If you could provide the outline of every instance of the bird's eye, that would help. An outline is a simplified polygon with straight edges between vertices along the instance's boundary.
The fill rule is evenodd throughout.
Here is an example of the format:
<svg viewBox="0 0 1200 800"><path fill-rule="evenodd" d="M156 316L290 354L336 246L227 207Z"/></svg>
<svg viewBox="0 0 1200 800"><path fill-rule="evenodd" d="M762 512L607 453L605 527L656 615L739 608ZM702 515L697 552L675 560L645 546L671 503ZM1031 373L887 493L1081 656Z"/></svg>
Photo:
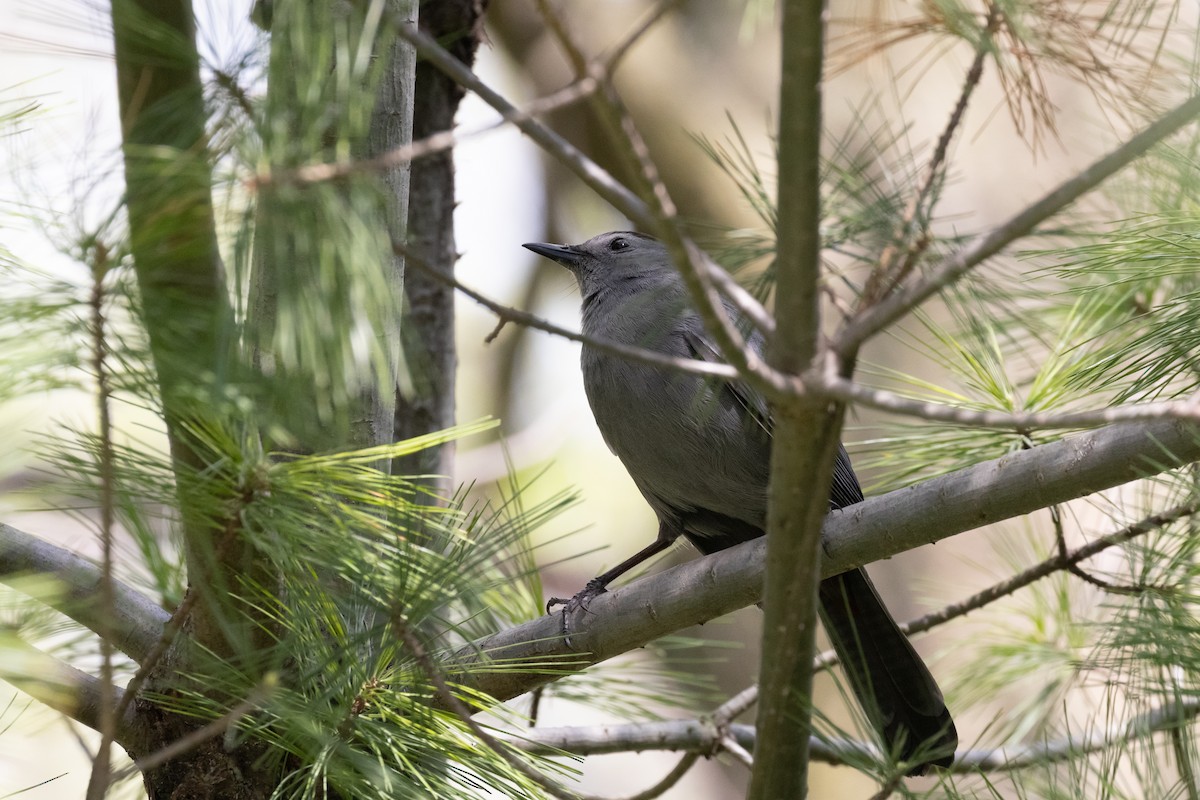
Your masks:
<svg viewBox="0 0 1200 800"><path fill-rule="evenodd" d="M612 240L609 245L610 251L618 251L626 249L629 247L628 241L624 238L619 237Z"/></svg>

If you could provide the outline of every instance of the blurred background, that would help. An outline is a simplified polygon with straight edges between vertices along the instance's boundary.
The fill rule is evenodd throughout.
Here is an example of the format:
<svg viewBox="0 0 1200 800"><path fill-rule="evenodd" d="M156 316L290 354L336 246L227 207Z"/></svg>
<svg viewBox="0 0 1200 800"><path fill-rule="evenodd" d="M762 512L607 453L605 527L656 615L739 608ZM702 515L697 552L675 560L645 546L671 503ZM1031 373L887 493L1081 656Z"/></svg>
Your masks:
<svg viewBox="0 0 1200 800"><path fill-rule="evenodd" d="M482 493L521 490L528 505L573 490L578 501L536 532L547 595L569 596L595 575L648 543L657 531L654 517L596 431L582 390L577 344L510 325L485 344L497 320L468 299L458 299L458 415L463 423L491 415L502 421L497 437L460 442L455 478ZM68 0L39 4L0 0L0 99L26 98L42 108L0 144L0 246L44 271L68 273L79 268L58 248L120 194L115 82L104 8ZM701 230L762 230L732 181L697 144L696 137L723 142L738 131L763 170L770 170L778 74L777 26L771 3L691 0L665 16L623 62L617 84L682 215ZM470 138L457 150L459 279L488 296L570 328L578 327L578 296L568 273L519 247L530 240L573 243L629 224L512 129L506 127ZM1042 136L1035 147L1007 113L1000 84L987 74L953 151L953 166L938 216L941 231L974 231L1007 217L1101 152L1117 135L1095 95L1067 80L1046 79L1060 123L1056 136ZM968 44L916 38L852 63L844 59L826 86L826 122L831 145L867 141L880 124L892 132L898 157L924 157L945 125L973 54ZM871 573L898 621L958 600L1008 574L1036 520L1017 520L872 566ZM530 0L491 0L476 69L483 79L519 106L568 84L573 74ZM625 662L667 657L671 670L694 676L676 689L692 696L690 710L672 708L671 692L664 692L661 713L695 715L757 680L760 612L752 607L688 633L713 645L632 654ZM20 796L32 799L81 796L89 764L78 741L93 737L32 706L0 738L0 796L59 777ZM982 706L959 670L977 637L970 619L919 638L916 644L946 691L964 745L972 746L1006 705L1001 693ZM42 401L4 410L0 466L5 496L37 479L37 466L23 457L22 444L62 422L89 419L89 398L53 394ZM643 0L571 0L557 5L584 52L595 55L620 42L656 4ZM617 797L657 782L678 760L670 752L589 757L583 765L583 790ZM216 56L254 46L246 1L197 1L203 36ZM722 757L702 764L665 797L721 800L742 796L748 773L738 764ZM603 165L620 173L585 104L549 114L551 126ZM95 551L86 529L74 521L0 506L1 520L85 552ZM950 378L899 339L880 337L864 352L864 364L897 369L935 382ZM867 14L910 14L906 3L833 0L831 37L835 54ZM812 771L812 797L867 797L876 786L850 770L818 766ZM605 720L566 699L552 699L541 708L540 725L586 724ZM840 725L855 724L828 675L818 681L818 706ZM877 436L883 420L871 413L853 412L846 433L848 446ZM458 120L468 130L494 119L495 114L468 95ZM681 544L652 568L696 556ZM25 707L24 697L2 688L0 706ZM859 470L869 495L873 471Z"/></svg>

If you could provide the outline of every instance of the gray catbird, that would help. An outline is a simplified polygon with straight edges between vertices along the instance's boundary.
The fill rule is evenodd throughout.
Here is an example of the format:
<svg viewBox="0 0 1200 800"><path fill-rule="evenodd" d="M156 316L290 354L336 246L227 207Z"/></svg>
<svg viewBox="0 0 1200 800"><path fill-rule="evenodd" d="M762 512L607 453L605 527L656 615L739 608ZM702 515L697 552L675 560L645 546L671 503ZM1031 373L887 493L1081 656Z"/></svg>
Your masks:
<svg viewBox="0 0 1200 800"><path fill-rule="evenodd" d="M586 393L600 431L659 518L658 538L650 546L593 580L567 604L573 609L605 590L610 581L684 536L706 555L765 534L772 421L765 399L745 384L724 382L634 361L585 345L580 356ZM820 592L822 619L844 665L854 693L894 754L914 765L909 774L922 774L927 765L949 766L958 740L954 725L936 682L882 603L865 571L858 569L821 581ZM682 358L712 360L717 353L662 243L634 232L609 232L573 246L532 243L523 246L562 265L574 273L582 293L582 331L590 338L648 349ZM829 502L831 510L858 503L864 498L844 447L838 449ZM762 337L751 333L748 342L761 351Z"/></svg>

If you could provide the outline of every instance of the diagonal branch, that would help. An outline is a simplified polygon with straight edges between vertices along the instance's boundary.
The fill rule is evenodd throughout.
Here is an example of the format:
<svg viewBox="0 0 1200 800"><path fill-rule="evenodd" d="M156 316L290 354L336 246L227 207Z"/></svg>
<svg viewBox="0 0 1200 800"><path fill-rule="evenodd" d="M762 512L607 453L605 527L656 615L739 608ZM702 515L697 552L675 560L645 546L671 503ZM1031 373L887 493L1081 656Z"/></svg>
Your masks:
<svg viewBox="0 0 1200 800"><path fill-rule="evenodd" d="M104 690L99 679L68 664L29 644L12 633L0 634L0 648L6 655L0 665L0 678L52 709L98 732L102 728L101 713ZM124 742L134 723L132 713L123 713L114 718L114 738L119 743ZM110 698L119 702L123 694L121 687L111 686L107 688Z"/></svg>
<svg viewBox="0 0 1200 800"><path fill-rule="evenodd" d="M924 632L991 604L1039 580L1062 570L1069 570L1105 550L1164 527L1176 521L1196 514L1200 506L1195 502L1189 502L1146 517L1130 525L1102 536L1069 552L1061 552L1034 565L961 601L950 604L899 626L906 635ZM814 661L814 671L827 669L840 662L835 650L823 651ZM757 697L750 697L749 702L754 702ZM750 686L743 694L755 688Z"/></svg>
<svg viewBox="0 0 1200 800"><path fill-rule="evenodd" d="M1175 420L1112 426L1009 455L877 497L828 515L823 527L823 578L950 536L1061 503L1200 460L1200 427ZM479 640L453 654L448 668L455 680L502 702L689 626L699 624L761 600L765 542L761 538L630 583L594 599L572 633L575 650L563 643L558 615L546 616Z"/></svg>
<svg viewBox="0 0 1200 800"><path fill-rule="evenodd" d="M0 522L0 581L20 587L18 578L30 575L53 576L61 585L63 593L56 598L38 597L56 610L94 632L112 630L113 646L140 664L159 637L169 617L164 609L145 595L120 581L113 580L112 620L104 620L105 608L96 601L102 572L96 564L74 553Z"/></svg>
<svg viewBox="0 0 1200 800"><path fill-rule="evenodd" d="M936 197L931 200L933 188L947 161L950 143L961 126L969 103L981 80L986 58L992 51L993 37L1000 23L1002 13L996 2L989 2L988 11L972 63L966 74L957 102L936 144L919 188L910 199L894 229L891 241L883 251L864 287L859 301L862 308L874 303L904 279L929 242L928 227ZM902 250L907 250L904 261L897 265L892 264ZM920 211L921 219L914 241L913 228ZM929 209L922 209L928 200Z"/></svg>
<svg viewBox="0 0 1200 800"><path fill-rule="evenodd" d="M414 25L399 17L392 17L391 23L399 36L412 44L420 58L426 59L461 86L473 92L502 116L546 151L559 160L609 203L640 225L653 228L654 220L644 202L606 171L556 133L525 114L476 76L474 72Z"/></svg>
<svg viewBox="0 0 1200 800"><path fill-rule="evenodd" d="M1035 227L1062 210L1167 137L1191 122L1200 112L1200 95L1194 95L1157 119L1142 131L1075 175L1011 218L946 258L921 280L902 289L868 310L844 327L836 339L836 349L843 354L854 353L864 341L888 327L935 294L956 281L968 272L1015 241L1033 232Z"/></svg>
<svg viewBox="0 0 1200 800"><path fill-rule="evenodd" d="M732 366L705 361L673 357L654 351L593 338L556 325L531 313L503 305L468 287L451 275L435 268L404 243L394 242L392 247L407 259L410 265L437 281L454 288L486 308L500 318L502 324L511 322L582 343L601 351L610 352L634 362L651 364L673 370L736 380L738 373Z"/></svg>
<svg viewBox="0 0 1200 800"><path fill-rule="evenodd" d="M652 195L658 200L657 207L652 207L570 143L541 123L524 115L433 39L405 20L394 16L390 20L399 36L412 43L420 56L427 59L460 85L473 92L573 173L601 197L643 229L659 234L677 264L701 315L724 355L742 376L768 395L780 395L788 392L787 379L768 366L744 341L721 304L717 287L722 287L736 305L745 309L748 316L762 327L761 321L769 316L746 292L728 292L729 281L719 277L723 270L679 231L668 207L662 207L663 194L658 186L652 186Z"/></svg>
<svg viewBox="0 0 1200 800"><path fill-rule="evenodd" d="M444 130L368 158L349 157L338 161L317 163L286 170L264 171L249 180L254 188L259 189L274 185L295 186L335 180L354 175L383 172L416 160L454 149L464 141L494 130L517 119L529 119L575 103L596 90L597 82L588 76L571 83L550 95L529 103L525 108L517 110L510 116L482 124L470 130Z"/></svg>

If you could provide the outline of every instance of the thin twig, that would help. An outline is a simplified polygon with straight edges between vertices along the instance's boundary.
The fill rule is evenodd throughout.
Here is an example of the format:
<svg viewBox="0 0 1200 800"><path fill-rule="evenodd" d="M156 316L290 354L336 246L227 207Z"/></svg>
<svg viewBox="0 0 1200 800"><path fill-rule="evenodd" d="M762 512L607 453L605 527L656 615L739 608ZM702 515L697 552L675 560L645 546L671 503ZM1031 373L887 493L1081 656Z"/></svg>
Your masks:
<svg viewBox="0 0 1200 800"><path fill-rule="evenodd" d="M873 304L902 282L930 240L928 236L920 235L899 269L890 275L893 260L900 249L905 248L918 213L929 198L935 182L947 159L950 144L961 124L971 97L981 80L986 59L992 50L992 39L1001 14L998 4L991 2L973 62L966 74L958 100L937 142L918 190L910 199L893 232L892 240L880 256L879 262L868 279L861 297L861 308ZM923 214L921 233L928 229L928 220L932 213L932 207Z"/></svg>
<svg viewBox="0 0 1200 800"><path fill-rule="evenodd" d="M253 188L258 189L273 185L295 186L334 180L357 174L381 173L418 159L455 148L463 141L497 129L517 119L528 119L574 103L596 91L597 83L593 78L585 76L552 94L531 103L511 116L478 126L468 131L452 130L442 131L383 153L372 158L347 160L309 165L292 169L267 172L256 175L251 181Z"/></svg>
<svg viewBox="0 0 1200 800"><path fill-rule="evenodd" d="M899 786L903 779L903 774L897 774L891 776L876 793L871 796L870 800L886 800L891 797Z"/></svg>
<svg viewBox="0 0 1200 800"><path fill-rule="evenodd" d="M967 598L900 625L901 630L907 635L924 632L986 606L1056 572L1067 570L1108 549L1164 527L1178 520L1194 516L1200 508L1200 504L1186 503L1146 517L1139 521L1088 543L1070 552L1060 552L1013 576ZM836 651L828 650L815 659L814 670L826 669L838 663Z"/></svg>
<svg viewBox="0 0 1200 800"><path fill-rule="evenodd" d="M1102 733L1078 737L1070 736L1028 745L960 751L948 771L959 774L1017 770L1092 754L1161 732L1175 730L1200 715L1200 699L1169 703L1106 729ZM535 754L573 753L577 756L651 750L706 752L713 746L713 728L700 719L588 727L550 728L526 732L511 742L513 747ZM844 765L850 757L880 760L881 754L873 745L851 739L813 739L810 743L812 760ZM756 739L755 728L749 725L733 725L729 731L741 748L752 752Z"/></svg>
<svg viewBox="0 0 1200 800"><path fill-rule="evenodd" d="M1053 505L1048 508L1050 514L1055 535L1056 547L1060 557L1066 560L1064 567L1068 573L1090 585L1110 593L1128 595L1139 595L1151 589L1164 591L1163 587L1154 587L1144 584L1123 585L1103 579L1090 573L1081 567L1078 562L1073 562L1068 559L1068 551L1061 509L1059 505Z"/></svg>
<svg viewBox="0 0 1200 800"><path fill-rule="evenodd" d="M642 23L637 26L628 36L608 53L604 60L605 73L611 75L615 73L620 62L636 43L668 13L682 4L685 0L665 0L649 13Z"/></svg>
<svg viewBox="0 0 1200 800"><path fill-rule="evenodd" d="M732 697L716 709L711 715L712 721L718 725L728 725L732 720L751 707L757 701L758 693L758 686L753 684Z"/></svg>
<svg viewBox="0 0 1200 800"><path fill-rule="evenodd" d="M676 785L690 770L699 758L699 753L689 752L684 754L674 768L656 784L639 793L629 796L623 800L654 800Z"/></svg>
<svg viewBox="0 0 1200 800"><path fill-rule="evenodd" d="M1167 137L1191 122L1200 112L1200 94L1196 94L1161 116L1140 132L1070 178L1011 218L944 259L923 279L891 295L866 311L843 329L836 338L835 347L842 354L854 353L864 341L888 327L935 294L1015 241L1032 233L1037 226L1068 206Z"/></svg>
<svg viewBox="0 0 1200 800"><path fill-rule="evenodd" d="M712 376L736 381L738 374L734 368L728 365L698 360L673 357L658 352L597 339L560 327L528 312L503 305L464 285L454 277L436 268L406 244L393 241L394 250L405 257L407 263L447 286L451 286L494 313L504 322L511 322L553 334L634 361L679 371ZM493 338L499 331L498 327L488 338Z"/></svg>
<svg viewBox="0 0 1200 800"><path fill-rule="evenodd" d="M994 750L973 750L962 753L951 768L955 772L963 772L1011 770L1061 761L1102 751L1111 747L1127 745L1131 741L1147 737L1159 732L1175 730L1200 715L1200 701L1189 700L1170 703L1137 716L1125 723L1112 725L1099 735L1072 736L1031 745L999 748Z"/></svg>
<svg viewBox="0 0 1200 800"><path fill-rule="evenodd" d="M108 372L104 309L105 296L104 281L109 269L107 250L104 244L97 241L94 246L94 260L92 268L92 291L90 296L92 364L96 382L96 397L98 416L98 460L101 555L101 575L97 593L101 609L99 629L101 664L99 684L99 716L101 739L93 761L86 794L87 800L102 800L110 784L112 746L116 733L116 717L114 685L112 620L115 614L115 595L113 583L113 544L115 473L110 406L111 386Z"/></svg>
<svg viewBox="0 0 1200 800"><path fill-rule="evenodd" d="M758 685L752 685L727 700L712 713L709 719L716 732L717 744L749 769L753 770L753 758L749 751L740 744L732 732L732 720L753 705L758 699Z"/></svg>
<svg viewBox="0 0 1200 800"><path fill-rule="evenodd" d="M906 634L923 632L989 604L1049 575L1076 565L1112 547L1120 545L1140 536L1159 530L1176 521L1195 515L1200 505L1193 503L1185 503L1146 517L1137 522L1098 538L1066 554L1060 553L1037 564L1008 579L988 588L959 603L953 604L900 626Z"/></svg>
<svg viewBox="0 0 1200 800"><path fill-rule="evenodd" d="M753 757L748 750L742 747L730 734L726 733L719 738L719 742L722 748L749 769L753 769L754 763Z"/></svg>
<svg viewBox="0 0 1200 800"><path fill-rule="evenodd" d="M910 399L895 393L865 386L835 374L831 359L830 368L820 375L808 374L799 379L801 390L843 401L900 415L976 427L1015 429L1023 431L1098 427L1123 422L1165 419L1200 420L1200 392L1183 401L1162 401L1069 412L1044 411L1028 412L982 411ZM788 386L796 392L793 383Z"/></svg>
<svg viewBox="0 0 1200 800"><path fill-rule="evenodd" d="M413 632L406 619L397 612L392 619L393 627L426 675L433 683L439 702L457 716L477 738L517 771L554 796L571 800L584 800L584 796L574 792L548 776L537 770L511 752L510 746L499 741L480 726L473 718L474 713L450 688L441 670L431 657L423 644Z"/></svg>

